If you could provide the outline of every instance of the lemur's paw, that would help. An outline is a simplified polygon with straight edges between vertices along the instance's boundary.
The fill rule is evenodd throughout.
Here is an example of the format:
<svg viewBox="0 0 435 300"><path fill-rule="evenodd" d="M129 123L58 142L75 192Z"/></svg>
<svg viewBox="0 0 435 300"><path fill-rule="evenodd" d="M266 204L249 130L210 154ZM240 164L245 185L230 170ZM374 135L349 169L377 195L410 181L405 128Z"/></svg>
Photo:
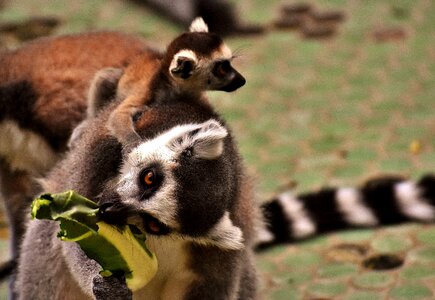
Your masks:
<svg viewBox="0 0 435 300"><path fill-rule="evenodd" d="M132 292L128 288L124 277L118 277L114 276L106 277L99 275L94 277L93 282L93 293L96 299L97 300L132 300Z"/></svg>

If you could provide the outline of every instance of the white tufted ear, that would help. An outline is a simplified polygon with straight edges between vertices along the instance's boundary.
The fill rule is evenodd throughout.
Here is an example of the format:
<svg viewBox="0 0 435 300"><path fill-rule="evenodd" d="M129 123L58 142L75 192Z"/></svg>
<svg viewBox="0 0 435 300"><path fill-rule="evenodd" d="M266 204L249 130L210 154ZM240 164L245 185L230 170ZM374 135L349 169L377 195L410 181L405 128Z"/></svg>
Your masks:
<svg viewBox="0 0 435 300"><path fill-rule="evenodd" d="M169 69L171 75L184 79L186 79L190 77L195 69L198 63L198 59L195 53L191 50L183 49L174 55L174 57L171 62Z"/></svg>
<svg viewBox="0 0 435 300"><path fill-rule="evenodd" d="M190 32L208 32L208 27L206 23L204 21L202 17L196 17L192 22L189 28Z"/></svg>
<svg viewBox="0 0 435 300"><path fill-rule="evenodd" d="M224 139L228 134L227 130L216 120L210 120L191 128L182 135L177 137L170 142L169 148L174 151L180 153L188 151L191 156L203 159L216 159L222 155L224 143Z"/></svg>
<svg viewBox="0 0 435 300"><path fill-rule="evenodd" d="M211 120L204 123L202 127L198 133L194 137L193 145L194 151L194 155L206 159L214 159L218 157L222 154L223 150L223 140L228 134L227 130L215 120Z"/></svg>

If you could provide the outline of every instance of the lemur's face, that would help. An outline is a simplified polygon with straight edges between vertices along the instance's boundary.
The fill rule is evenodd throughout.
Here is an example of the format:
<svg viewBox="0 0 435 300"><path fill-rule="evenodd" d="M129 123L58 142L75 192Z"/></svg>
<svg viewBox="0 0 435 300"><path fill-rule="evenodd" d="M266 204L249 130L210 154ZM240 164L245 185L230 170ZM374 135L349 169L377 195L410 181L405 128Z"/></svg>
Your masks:
<svg viewBox="0 0 435 300"><path fill-rule="evenodd" d="M173 42L168 51L168 59L170 60L169 73L176 82L183 88L202 91L209 90L216 90L230 92L234 91L241 87L246 83L245 79L232 65L233 54L227 45L217 36L211 33L197 32L184 34Z"/></svg>
<svg viewBox="0 0 435 300"><path fill-rule="evenodd" d="M235 69L233 67L231 63L232 58L230 50L224 45L220 49L215 51L212 55L199 57L192 50L181 50L175 55L170 67L170 71L173 77L178 81L180 85L199 90L214 90L230 92L234 91L243 86L246 82L245 78Z"/></svg>
<svg viewBox="0 0 435 300"><path fill-rule="evenodd" d="M177 234L200 243L213 244L225 249L238 249L242 247L242 234L239 228L233 225L229 217L228 206L234 189L231 181L236 179L229 176L229 163L223 158L225 150L225 140L228 134L226 129L215 120L211 119L202 123L179 125L171 128L152 138L145 140L131 150L126 157L116 184L115 191L119 196L119 201L130 210L128 222L136 225L151 235L160 235ZM110 205L106 207L110 210Z"/></svg>

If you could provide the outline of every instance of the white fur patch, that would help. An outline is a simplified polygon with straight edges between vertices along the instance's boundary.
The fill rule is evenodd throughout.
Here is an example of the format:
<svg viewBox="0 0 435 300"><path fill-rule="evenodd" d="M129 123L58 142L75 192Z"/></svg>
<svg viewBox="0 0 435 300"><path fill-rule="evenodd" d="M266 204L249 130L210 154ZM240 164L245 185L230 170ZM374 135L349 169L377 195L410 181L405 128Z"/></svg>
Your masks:
<svg viewBox="0 0 435 300"><path fill-rule="evenodd" d="M274 241L275 237L273 233L266 228L267 227L263 225L257 230L256 243L259 244L264 243L268 243Z"/></svg>
<svg viewBox="0 0 435 300"><path fill-rule="evenodd" d="M199 61L197 56L192 50L186 49L182 49L174 55L174 57L171 62L169 69L169 73L172 74L172 70L177 68L178 66L178 59L181 58L186 58L194 62L195 66L198 65L198 61Z"/></svg>
<svg viewBox="0 0 435 300"><path fill-rule="evenodd" d="M411 218L422 221L430 221L434 220L435 212L431 205L425 202L420 196L420 192L418 188L415 183L410 181L407 181L396 184L394 188L395 195L398 201L402 213Z"/></svg>
<svg viewBox="0 0 435 300"><path fill-rule="evenodd" d="M216 225L211 229L206 238L200 238L198 242L197 239L193 240L200 243L211 244L217 246L222 249L229 250L239 250L244 248L243 240L244 242L243 234L240 228L233 224L230 218L229 212L227 211Z"/></svg>
<svg viewBox="0 0 435 300"><path fill-rule="evenodd" d="M224 43L222 43L218 49L219 50L214 51L211 57L212 57L213 60L230 60L234 57L233 56L231 49Z"/></svg>
<svg viewBox="0 0 435 300"><path fill-rule="evenodd" d="M170 143L169 148L175 152L180 153L186 149L192 148L193 152L193 156L203 159L213 159L217 158L222 155L223 149L223 140L228 134L227 130L216 121L215 120L211 120L203 123L195 129L199 131L193 135L185 134L181 138L173 139L173 143Z"/></svg>
<svg viewBox="0 0 435 300"><path fill-rule="evenodd" d="M0 156L4 157L10 166L12 170L23 170L35 174L42 174L54 165L58 159L57 155L45 140L40 136L32 131L20 128L14 121L4 121L0 123Z"/></svg>
<svg viewBox="0 0 435 300"><path fill-rule="evenodd" d="M208 27L206 23L204 21L202 17L196 17L192 22L189 28L189 31L192 32L208 32Z"/></svg>
<svg viewBox="0 0 435 300"><path fill-rule="evenodd" d="M174 235L164 236L158 236L148 235L146 243L148 248L156 255L159 264L157 272L153 278L145 287L134 294L134 299L183 299L185 294L193 282L198 279L198 276L190 270L190 255L188 246L190 242L183 238Z"/></svg>
<svg viewBox="0 0 435 300"><path fill-rule="evenodd" d="M291 227L289 229L294 237L299 238L308 237L316 232L316 224L312 221L308 215L299 199L295 198L291 192L281 194L278 198L278 201L281 205L285 214L291 222Z"/></svg>
<svg viewBox="0 0 435 300"><path fill-rule="evenodd" d="M156 152L150 152L146 158L141 155L144 153L134 151L128 155L127 162L123 166L121 170L121 176L117 186L117 191L126 205L130 205L155 217L167 225L174 229L179 229L180 226L176 220L177 210L177 202L175 197L177 184L171 174L170 170L173 163L171 156L167 151L156 149ZM142 191L138 184L139 175L142 169L156 162L161 163L165 177L164 183L154 195L146 201L138 201Z"/></svg>
<svg viewBox="0 0 435 300"><path fill-rule="evenodd" d="M339 211L343 214L345 220L349 223L354 225L363 226L374 226L378 224L378 220L369 207L365 206L361 198L360 193L356 189L352 188L341 188L337 190L337 191L335 196Z"/></svg>
<svg viewBox="0 0 435 300"><path fill-rule="evenodd" d="M175 162L181 153L188 148L193 148L193 155L199 158L208 159L216 158L222 154L223 148L223 140L228 134L227 130L215 120L210 120L200 124L189 124L176 126L154 138L141 144L130 152L129 157L129 161L134 163L134 165L139 166L146 162L147 163L153 160L160 160L164 162Z"/></svg>

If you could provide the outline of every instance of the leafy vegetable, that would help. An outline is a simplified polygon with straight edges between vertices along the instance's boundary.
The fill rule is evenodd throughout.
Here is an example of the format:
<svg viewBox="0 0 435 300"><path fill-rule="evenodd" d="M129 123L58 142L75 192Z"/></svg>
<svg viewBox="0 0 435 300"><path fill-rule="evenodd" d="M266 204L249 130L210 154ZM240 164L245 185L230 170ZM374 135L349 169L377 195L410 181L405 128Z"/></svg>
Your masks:
<svg viewBox="0 0 435 300"><path fill-rule="evenodd" d="M68 191L60 194L44 194L34 200L32 204L32 218L60 221L60 230L58 237L64 241L77 242L88 257L97 261L102 266L101 276L108 276L121 274L125 276L128 287L133 291L137 290L145 286L154 276L157 271L157 259L146 247L144 234L132 226L113 226L99 220L98 215L99 206L92 201L72 191Z"/></svg>

